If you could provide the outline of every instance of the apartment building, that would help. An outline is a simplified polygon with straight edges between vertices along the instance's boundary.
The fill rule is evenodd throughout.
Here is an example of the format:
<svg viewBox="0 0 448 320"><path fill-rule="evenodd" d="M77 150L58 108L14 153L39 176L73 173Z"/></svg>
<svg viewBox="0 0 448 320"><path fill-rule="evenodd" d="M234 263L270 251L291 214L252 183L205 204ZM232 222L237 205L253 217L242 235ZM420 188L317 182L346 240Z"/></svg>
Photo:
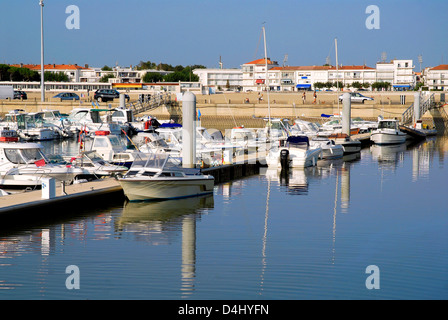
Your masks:
<svg viewBox="0 0 448 320"><path fill-rule="evenodd" d="M395 59L389 62L378 62L376 65L376 81L381 82L389 82L393 90L406 90L411 89L415 86L416 82L416 77L415 77L413 60L409 59Z"/></svg>
<svg viewBox="0 0 448 320"><path fill-rule="evenodd" d="M445 65L439 65L435 67L425 69L424 75L425 83L429 90L437 90L448 91L448 65L444 64Z"/></svg>
<svg viewBox="0 0 448 320"><path fill-rule="evenodd" d="M252 90L255 91L262 91L265 87L265 83L267 84L273 81L272 84L276 83L274 75L267 72L274 67L278 67L278 63L268 58L267 59L259 59L246 63L241 66L242 74L243 74L242 81L242 86L244 91ZM269 79L265 79L268 74Z"/></svg>
<svg viewBox="0 0 448 320"><path fill-rule="evenodd" d="M199 77L199 81L202 87L207 88L220 88L223 90L233 90L231 91L241 90L242 86L243 73L241 69L221 69L218 68L214 69L196 69L192 72Z"/></svg>

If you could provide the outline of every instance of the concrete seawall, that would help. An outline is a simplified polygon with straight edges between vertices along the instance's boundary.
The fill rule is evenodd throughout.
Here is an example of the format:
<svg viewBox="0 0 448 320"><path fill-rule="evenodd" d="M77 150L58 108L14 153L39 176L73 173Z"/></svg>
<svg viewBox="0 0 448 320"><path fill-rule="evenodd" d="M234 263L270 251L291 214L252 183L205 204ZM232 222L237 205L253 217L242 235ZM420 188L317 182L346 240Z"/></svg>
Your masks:
<svg viewBox="0 0 448 320"><path fill-rule="evenodd" d="M259 119L268 116L269 111L266 92L260 93L255 92L245 93L225 93L210 95L196 94L197 108L201 113L202 125L209 128L215 128L220 130L236 126L257 127L265 126L263 120ZM307 92L307 98L303 104L301 92L289 93L274 93L269 94L271 117L277 117L293 119L298 118L319 122L323 121L320 114L339 114L342 109L342 104L337 105L337 92L319 92L315 104L311 92ZM351 111L353 118L358 117L368 120L376 120L379 115L390 118L401 118L402 113L413 103L414 92L363 92L365 96L373 97L375 101L369 101L364 104L358 103L352 103ZM79 101L72 102L49 98L47 102L40 102L38 98L41 94L33 92L28 94L29 99L24 101L16 100L0 100L0 116L12 110L17 109L23 109L28 112L34 112L46 109L56 109L67 114L75 107L92 107L92 94L87 98L83 98ZM163 120L171 118L170 110L163 106L146 113ZM118 107L118 99L112 102L101 103L100 107L107 108L110 104L112 108ZM433 114L428 113L423 117L425 122L432 122ZM130 92L131 101L138 98L138 94ZM440 93L435 92L435 102L440 102ZM405 103L401 104L401 96L405 96ZM46 95L51 96L57 93L53 92ZM259 100L262 96L264 100Z"/></svg>

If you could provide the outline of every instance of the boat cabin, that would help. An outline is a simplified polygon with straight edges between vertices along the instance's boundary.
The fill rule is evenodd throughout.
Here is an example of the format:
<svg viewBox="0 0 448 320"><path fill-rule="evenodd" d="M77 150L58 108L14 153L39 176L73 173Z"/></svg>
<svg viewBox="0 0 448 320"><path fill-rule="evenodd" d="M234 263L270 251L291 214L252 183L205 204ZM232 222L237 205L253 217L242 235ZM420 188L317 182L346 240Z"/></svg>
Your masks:
<svg viewBox="0 0 448 320"><path fill-rule="evenodd" d="M399 130L398 120L397 120L391 119L393 120L380 120L378 124L378 129L386 129Z"/></svg>
<svg viewBox="0 0 448 320"><path fill-rule="evenodd" d="M124 177L152 177L156 178L163 177L171 177L175 178L184 177L187 175L185 169L178 166L178 162L172 159L169 155L163 154L150 154L145 156L141 156L137 159L134 160L133 164L129 170ZM194 173L200 172L194 168L192 171Z"/></svg>

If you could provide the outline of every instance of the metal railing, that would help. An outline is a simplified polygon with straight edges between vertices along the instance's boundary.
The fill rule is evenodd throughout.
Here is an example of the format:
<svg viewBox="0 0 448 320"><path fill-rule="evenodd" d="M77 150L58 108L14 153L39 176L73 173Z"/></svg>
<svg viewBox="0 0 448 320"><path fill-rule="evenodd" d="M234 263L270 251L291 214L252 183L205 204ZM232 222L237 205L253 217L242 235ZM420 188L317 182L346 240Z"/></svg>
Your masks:
<svg viewBox="0 0 448 320"><path fill-rule="evenodd" d="M406 109L404 113L402 115L401 123L405 125L406 124L412 123L414 120L414 102L410 107ZM420 115L423 116L432 106L434 101L434 94L431 94L428 99L427 99L422 103L420 105Z"/></svg>
<svg viewBox="0 0 448 320"><path fill-rule="evenodd" d="M126 103L126 107L133 111L134 115L144 112L153 110L163 105L170 105L177 102L171 98L171 93L164 93L162 94L158 94L154 95L149 98L147 96L137 100Z"/></svg>

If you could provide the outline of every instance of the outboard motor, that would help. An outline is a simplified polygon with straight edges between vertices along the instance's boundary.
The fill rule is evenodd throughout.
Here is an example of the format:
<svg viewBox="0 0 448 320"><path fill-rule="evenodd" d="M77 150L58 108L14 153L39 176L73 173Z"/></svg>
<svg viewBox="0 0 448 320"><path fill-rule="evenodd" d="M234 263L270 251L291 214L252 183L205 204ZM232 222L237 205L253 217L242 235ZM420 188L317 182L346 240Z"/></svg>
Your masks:
<svg viewBox="0 0 448 320"><path fill-rule="evenodd" d="M282 170L288 170L289 168L289 150L285 149L282 149L280 152L280 161Z"/></svg>

